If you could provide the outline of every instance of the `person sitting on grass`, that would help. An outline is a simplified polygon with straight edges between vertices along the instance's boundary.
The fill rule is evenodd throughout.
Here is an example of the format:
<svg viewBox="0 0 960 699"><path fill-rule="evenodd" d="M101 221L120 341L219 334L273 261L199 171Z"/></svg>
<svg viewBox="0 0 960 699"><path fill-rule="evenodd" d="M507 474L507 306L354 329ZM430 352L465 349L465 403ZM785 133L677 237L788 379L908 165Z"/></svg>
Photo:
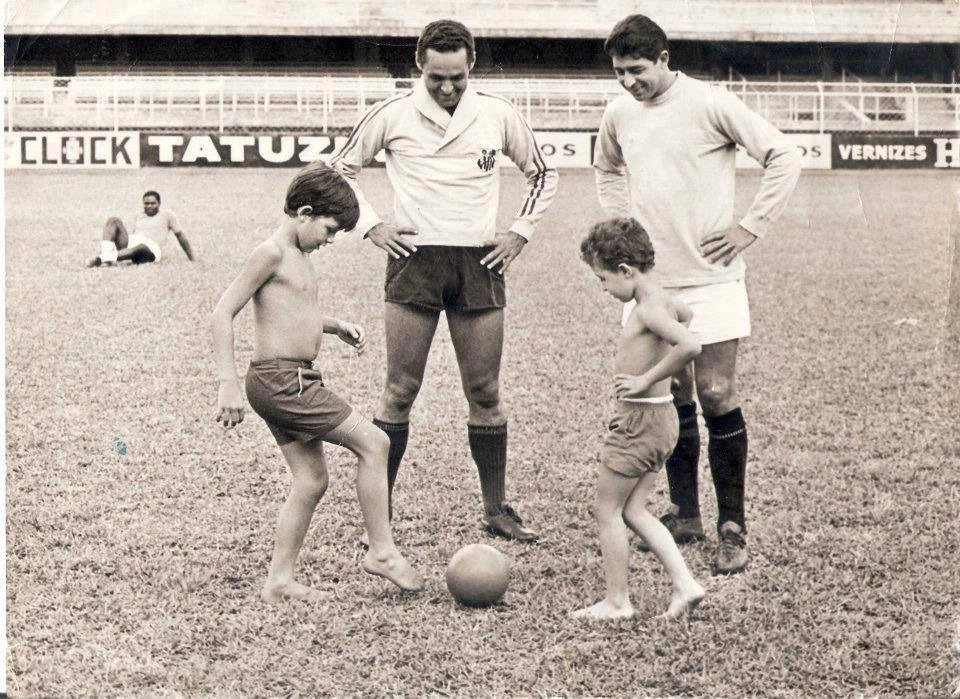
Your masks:
<svg viewBox="0 0 960 699"><path fill-rule="evenodd" d="M670 390L671 377L701 352L701 344L687 327L693 314L685 304L667 294L652 277L654 251L647 232L632 218L615 218L594 225L581 245L582 258L601 281L604 290L622 302L637 301L623 328L615 364L614 388L616 403L602 449L596 505L601 550L606 581L606 596L602 601L572 613L573 618L611 619L632 617L634 612L628 595L628 542L625 524L643 538L667 570L674 589L665 617L674 619L694 609L705 595L704 589L691 575L669 530L645 508L647 499L678 437L679 425Z"/></svg>
<svg viewBox="0 0 960 699"><path fill-rule="evenodd" d="M194 261L193 251L173 212L169 210L160 210L160 194L153 190L143 193L143 212L135 215L133 233L129 235L122 219L110 216L104 224L100 255L90 258L86 263L87 267L107 266L127 261L137 264L159 262L162 255L161 244L168 231L172 232L189 260Z"/></svg>
<svg viewBox="0 0 960 699"><path fill-rule="evenodd" d="M230 428L243 421L244 414L243 396L235 366L233 319L252 297L254 305L254 351L245 382L247 400L270 428L292 473L292 488L280 511L273 557L260 598L271 604L286 598L317 600L320 593L294 580L295 563L315 508L329 484L323 445L325 441L345 447L358 456L357 492L370 546L361 563L366 572L386 578L404 590L421 591L424 582L394 545L387 514L387 458L390 441L384 433L324 385L320 372L312 367L324 334L334 334L362 354L367 341L361 326L324 316L318 304L318 283L308 254L332 242L337 231L354 228L359 214L357 199L348 182L321 161L300 170L287 189L284 211L288 216L276 231L250 253L241 272L222 295L211 316L212 333L219 384L217 421Z"/></svg>

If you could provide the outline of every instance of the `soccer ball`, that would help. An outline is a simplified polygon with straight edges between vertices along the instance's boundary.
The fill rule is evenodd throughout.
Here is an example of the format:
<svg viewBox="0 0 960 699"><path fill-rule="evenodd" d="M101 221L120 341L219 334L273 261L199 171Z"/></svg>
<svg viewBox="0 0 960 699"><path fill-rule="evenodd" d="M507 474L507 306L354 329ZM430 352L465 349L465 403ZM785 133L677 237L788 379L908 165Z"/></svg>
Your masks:
<svg viewBox="0 0 960 699"><path fill-rule="evenodd" d="M451 594L460 604L471 607L488 607L501 599L508 587L510 571L510 560L494 547L484 544L471 544L461 548L450 559L446 572L446 584Z"/></svg>

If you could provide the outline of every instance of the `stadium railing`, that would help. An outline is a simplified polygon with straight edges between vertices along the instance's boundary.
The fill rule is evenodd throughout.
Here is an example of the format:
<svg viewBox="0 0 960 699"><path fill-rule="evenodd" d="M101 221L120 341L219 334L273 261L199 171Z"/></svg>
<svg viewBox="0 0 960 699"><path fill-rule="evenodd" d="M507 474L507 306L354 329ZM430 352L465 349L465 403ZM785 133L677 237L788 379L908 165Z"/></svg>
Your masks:
<svg viewBox="0 0 960 699"><path fill-rule="evenodd" d="M269 128L349 129L372 104L409 88L413 81L371 77L216 75L91 76L65 77L5 75L5 127L9 130L65 128L190 128L219 130ZM840 130L913 132L960 130L960 84L837 82L768 82L744 80L718 82L741 97L744 102L783 130L828 132ZM542 129L574 129L595 128L608 101L624 93L614 79L497 79L474 79L471 84L510 99L531 123Z"/></svg>
<svg viewBox="0 0 960 699"><path fill-rule="evenodd" d="M350 78L389 77L389 72L383 67L350 62L335 64L327 62L320 66L309 64L288 64L280 63L249 65L233 64L204 64L145 62L139 61L130 65L78 61L75 65L77 75L106 77L121 76L147 77L170 76L212 76L271 77L346 77ZM18 65L11 74L24 74ZM42 74L34 70L30 74ZM56 74L52 69L48 74Z"/></svg>
<svg viewBox="0 0 960 699"><path fill-rule="evenodd" d="M881 131L918 132L960 130L960 84L839 82L763 82L742 80L720 83L739 96L749 106L782 128L800 130L804 128L821 132L840 131Z"/></svg>

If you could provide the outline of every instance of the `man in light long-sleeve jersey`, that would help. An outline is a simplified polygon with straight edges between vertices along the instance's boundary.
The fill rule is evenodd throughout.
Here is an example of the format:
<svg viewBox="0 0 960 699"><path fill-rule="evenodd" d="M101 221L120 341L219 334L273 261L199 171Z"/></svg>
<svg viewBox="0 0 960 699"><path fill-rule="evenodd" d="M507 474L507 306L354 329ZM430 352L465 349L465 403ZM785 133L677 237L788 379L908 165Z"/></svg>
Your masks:
<svg viewBox="0 0 960 699"><path fill-rule="evenodd" d="M380 102L366 113L331 163L354 184L361 169L383 148L387 173L395 193L394 223L382 222L360 192L361 217L355 229L389 254L385 276L387 376L375 423L389 435L388 481L391 494L408 440L410 413L424 376L426 361L441 311L445 313L469 408L468 435L470 450L478 469L484 508L483 524L495 535L528 542L537 538L506 500L507 418L500 405L499 374L502 353L505 294L504 272L524 247L555 193L558 173L547 164L528 124L509 101L470 87L468 78L475 61L474 39L468 29L458 22L442 20L426 25L417 42L416 59L423 76L411 91ZM499 195L498 164L506 156L524 173L527 183L526 194L512 225L504 233L495 229Z"/></svg>
<svg viewBox="0 0 960 699"><path fill-rule="evenodd" d="M662 520L679 543L704 539L698 492L698 464L700 444L694 388L709 432L708 456L718 503L718 546L714 573L737 573L746 566L745 479L748 435L736 388L736 362L739 340L750 335L750 318L741 251L768 234L794 188L800 172L800 153L781 132L745 106L735 95L670 69L667 38L660 26L643 15L632 15L616 24L604 44L620 84L629 93L609 102L601 122L594 162L600 204L609 216L633 215L649 233L655 250L659 281L693 309L691 327L702 343L702 354L674 380L674 399L680 422L680 437L666 467L672 505ZM760 188L745 216L733 222L736 144L740 145L765 168Z"/></svg>

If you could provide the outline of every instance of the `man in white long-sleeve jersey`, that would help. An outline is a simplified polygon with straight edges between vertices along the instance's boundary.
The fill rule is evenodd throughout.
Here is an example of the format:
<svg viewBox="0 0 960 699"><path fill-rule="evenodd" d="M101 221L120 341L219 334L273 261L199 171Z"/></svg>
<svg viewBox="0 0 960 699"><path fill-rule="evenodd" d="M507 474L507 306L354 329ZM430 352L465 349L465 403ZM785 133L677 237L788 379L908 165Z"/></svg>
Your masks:
<svg viewBox="0 0 960 699"><path fill-rule="evenodd" d="M484 525L495 535L522 541L534 541L538 534L526 527L506 498L507 419L500 405L499 374L503 341L503 310L506 303L504 273L523 248L554 195L558 173L547 164L529 126L510 102L470 87L469 75L475 61L474 39L468 29L458 22L443 19L425 26L417 42L416 59L423 76L411 91L376 104L362 118L332 163L350 182L382 148L386 158L386 170L395 194L394 223L382 222L359 191L361 214L356 229L389 254L385 278L387 375L375 423L389 435L388 481L391 494L408 439L410 413L424 376L426 361L441 312L445 312L469 409L467 438L478 470L484 506ZM499 190L498 164L505 155L526 175L526 194L512 224L506 232L496 231Z"/></svg>
<svg viewBox="0 0 960 699"><path fill-rule="evenodd" d="M600 204L610 216L633 215L649 233L655 250L659 282L693 308L691 327L702 343L702 354L674 380L674 399L680 422L680 437L666 468L672 505L662 520L679 543L704 538L697 484L700 445L694 389L701 406L709 434L708 455L718 503L716 573L736 573L746 567L745 478L747 454L747 432L736 387L736 361L739 339L750 335L750 318L741 251L772 231L772 223L784 208L800 174L800 153L781 132L745 106L735 95L670 69L667 37L658 25L643 15L632 15L617 23L604 44L621 86L629 93L608 103L600 128L594 162ZM765 168L760 188L745 216L733 222L736 145L740 145Z"/></svg>

